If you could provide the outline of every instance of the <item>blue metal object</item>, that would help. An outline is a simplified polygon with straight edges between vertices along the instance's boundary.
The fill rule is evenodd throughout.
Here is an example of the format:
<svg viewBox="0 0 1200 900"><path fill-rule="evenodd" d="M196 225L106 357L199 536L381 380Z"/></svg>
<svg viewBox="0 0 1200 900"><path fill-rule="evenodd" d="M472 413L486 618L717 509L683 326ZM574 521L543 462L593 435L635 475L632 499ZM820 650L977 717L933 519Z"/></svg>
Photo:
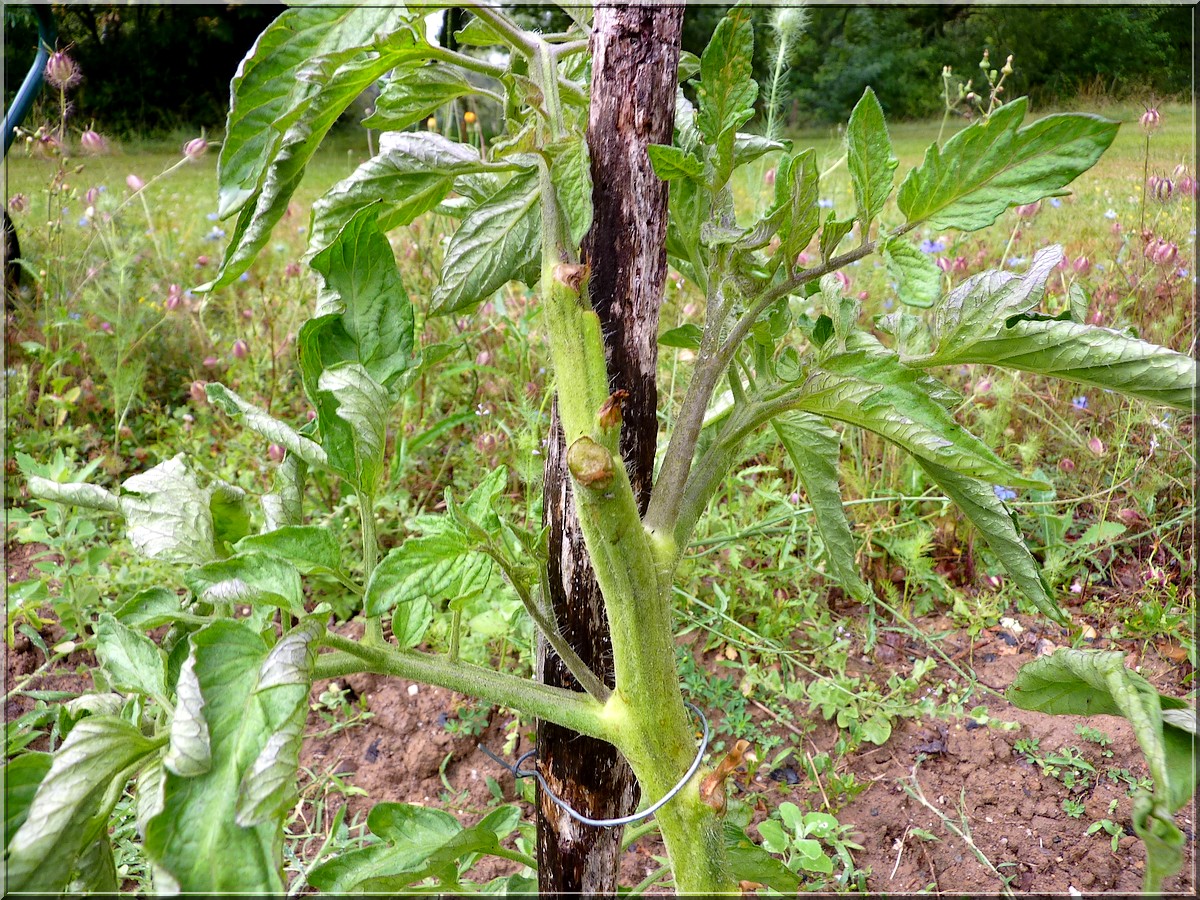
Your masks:
<svg viewBox="0 0 1200 900"><path fill-rule="evenodd" d="M4 154L6 155L14 139L16 129L22 122L28 113L41 87L47 62L57 37L54 21L48 4L34 4L34 11L38 24L39 40L37 53L34 62L19 89L10 108L5 113L3 121Z"/></svg>

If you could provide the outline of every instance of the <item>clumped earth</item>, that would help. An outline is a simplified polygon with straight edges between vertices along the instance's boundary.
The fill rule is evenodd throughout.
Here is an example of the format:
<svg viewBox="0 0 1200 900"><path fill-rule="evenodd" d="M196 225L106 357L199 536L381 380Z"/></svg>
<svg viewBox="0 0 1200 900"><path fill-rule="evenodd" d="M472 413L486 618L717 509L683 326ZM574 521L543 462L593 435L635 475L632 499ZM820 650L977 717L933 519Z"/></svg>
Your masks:
<svg viewBox="0 0 1200 900"><path fill-rule="evenodd" d="M1038 894L1101 893L1135 894L1141 889L1146 852L1129 827L1132 807L1127 785L1107 777L1108 770L1126 770L1134 780L1148 774L1130 727L1116 717L1057 717L1019 710L1001 698L985 695L989 724L970 718L897 721L890 739L880 747L867 744L842 758L838 768L868 787L833 811L864 848L853 855L871 893L937 890L958 893L996 893L1006 878L1014 890ZM487 709L486 726L479 734L451 733L446 727L471 701L444 689L364 673L339 680L353 707L365 698L368 720L336 731L314 710L300 764L308 779L334 774L357 791L325 793L327 823L340 802L347 805L346 822L360 821L375 802L398 801L442 807L470 826L497 803L489 776L508 802L521 802L528 823L534 815L511 776L478 750L481 743L500 753L515 729L511 711ZM939 616L917 621L923 633L951 633L938 646L975 672L979 683L1003 690L1022 665L1066 639L1061 629L1024 618L983 630L974 638ZM763 766L752 776L743 768L730 781L732 794L752 807L757 824L784 800L806 809L824 809L823 786ZM1162 692L1182 697L1193 671L1164 645L1096 638L1088 644L1099 649L1120 649ZM1077 747L1097 771L1085 788L1069 789L1016 749L1017 741L1037 740L1040 755ZM863 672L882 680L930 651L925 643L887 632L871 656L858 656ZM53 673L33 679L27 689L81 691L89 687L88 669L96 663L90 653L76 651ZM651 836L631 845L622 862L622 884L636 884L656 868L664 847ZM1176 819L1187 840L1184 869L1163 886L1166 893L1195 894L1195 808L1184 808ZM814 755L832 750L838 731L796 703L785 718L806 725L803 750ZM7 689L40 665L41 652L23 635L6 654ZM468 876L480 882L518 869L516 863L487 857ZM30 548L7 547L9 576L20 580ZM761 729L788 734L778 718L784 707L754 712ZM1090 824L1106 819L1120 826L1115 854L1109 833L1086 834ZM20 695L5 703L8 722L34 706ZM530 728L519 729L510 759L532 747ZM1103 746L1078 735L1077 726L1091 726L1110 740ZM958 676L941 665L930 677L934 685ZM42 633L49 646L62 635L52 623ZM1064 812L1064 800L1083 805L1078 819ZM313 685L313 706L330 685L327 681ZM719 654L713 652L700 661L715 672ZM905 784L925 798L926 806L904 789ZM720 711L708 710L718 724Z"/></svg>

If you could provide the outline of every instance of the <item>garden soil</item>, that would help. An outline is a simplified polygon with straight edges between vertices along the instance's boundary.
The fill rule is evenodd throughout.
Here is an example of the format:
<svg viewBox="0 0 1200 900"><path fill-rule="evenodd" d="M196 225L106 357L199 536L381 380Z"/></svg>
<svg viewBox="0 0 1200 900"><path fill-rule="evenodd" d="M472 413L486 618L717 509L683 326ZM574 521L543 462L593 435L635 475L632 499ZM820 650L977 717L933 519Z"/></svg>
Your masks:
<svg viewBox="0 0 1200 900"><path fill-rule="evenodd" d="M1119 717L1055 717L1018 710L999 697L985 699L991 722L983 726L970 719L900 721L884 746L865 745L843 758L838 768L868 787L848 801L826 796L825 785L760 769L751 775L743 767L730 781L732 795L751 806L756 824L786 799L805 809L824 809L826 799L863 849L853 855L871 893L937 890L959 894L996 894L1006 878L1015 891L1040 894L1137 893L1141 886L1146 853L1129 828L1131 805L1126 786L1103 776L1109 768L1125 769L1136 779L1147 772L1129 726ZM532 821L532 808L522 801L513 777L478 750L479 743L514 757L532 746L528 729L518 730L511 711L490 709L482 734L454 734L445 727L469 702L447 690L374 675L354 675L340 681L352 703L364 698L370 719L337 731L314 711L301 760L306 797L323 804L326 823L338 805L347 804L347 822L362 818L376 801L401 801L441 807L471 825L497 803L496 794L525 805L525 821ZM972 637L941 618L917 622L924 633L951 633L937 644L947 655L973 670L981 683L1001 690L1011 683L1019 667L1065 639L1060 629L1021 618L1019 628L994 626ZM1173 647L1146 642L1110 642L1100 638L1091 643L1099 649L1121 649L1161 691L1182 697L1191 670ZM1041 753L1078 746L1101 773L1085 790L1072 792L1013 749L1018 739L1038 738ZM838 731L797 704L790 712L764 704L752 708L760 726L785 736L799 724L804 735L797 753L830 752ZM927 644L887 632L871 655L857 657L861 672L882 681L930 650ZM54 672L28 681L27 689L85 690L93 656L78 651ZM621 863L621 883L636 884L657 867L664 848L648 837L628 848ZM1176 819L1187 840L1184 870L1165 884L1167 892L1195 895L1195 809L1186 807ZM7 688L36 670L43 656L26 636L6 652ZM516 864L489 857L469 877L479 882L517 869ZM8 546L7 572L11 581L26 578L28 549ZM1110 736L1111 758L1075 733L1083 723ZM1106 819L1119 825L1115 854L1108 833L1085 834L1090 824ZM27 697L8 700L5 720L11 721L34 705ZM1063 810L1064 799L1082 804L1083 814L1073 819ZM930 676L934 685L958 677L947 667ZM62 635L52 623L41 634L48 645ZM711 652L701 660L716 672L719 653ZM314 707L329 683L313 686Z"/></svg>

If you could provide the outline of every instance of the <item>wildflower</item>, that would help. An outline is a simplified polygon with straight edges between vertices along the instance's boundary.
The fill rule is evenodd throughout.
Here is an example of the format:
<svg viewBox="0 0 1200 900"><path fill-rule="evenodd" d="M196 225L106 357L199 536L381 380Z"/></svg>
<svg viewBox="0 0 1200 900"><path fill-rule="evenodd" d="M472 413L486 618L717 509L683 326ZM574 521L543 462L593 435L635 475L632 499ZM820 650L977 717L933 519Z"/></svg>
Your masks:
<svg viewBox="0 0 1200 900"><path fill-rule="evenodd" d="M235 358L240 360L246 358L249 352L248 345L245 340L239 339L232 345L232 353Z"/></svg>
<svg viewBox="0 0 1200 900"><path fill-rule="evenodd" d="M206 214L206 219L211 222L216 222L219 218L219 214L216 212L211 212Z"/></svg>
<svg viewBox="0 0 1200 900"><path fill-rule="evenodd" d="M208 148L208 144L204 137L202 136L191 140L184 144L182 150L183 155L189 159L196 160L205 154Z"/></svg>
<svg viewBox="0 0 1200 900"><path fill-rule="evenodd" d="M205 254L197 256L195 264L196 268L205 268L210 262L209 256Z"/></svg>
<svg viewBox="0 0 1200 900"><path fill-rule="evenodd" d="M90 206L94 207L99 200L101 192L98 187L94 186L85 191L85 202Z"/></svg>
<svg viewBox="0 0 1200 900"><path fill-rule="evenodd" d="M106 333L111 334L113 331L113 327L111 323L107 322L102 322L99 326L100 330Z"/></svg>
<svg viewBox="0 0 1200 900"><path fill-rule="evenodd" d="M894 304L891 298L885 298L883 302L883 307L885 311L892 311Z"/></svg>
<svg viewBox="0 0 1200 900"><path fill-rule="evenodd" d="M1197 182L1189 173L1185 173L1179 177L1176 186L1181 196L1194 195L1197 193Z"/></svg>
<svg viewBox="0 0 1200 900"><path fill-rule="evenodd" d="M848 290L850 286L850 279L844 272L839 270L833 273L835 279L843 290Z"/></svg>
<svg viewBox="0 0 1200 900"><path fill-rule="evenodd" d="M1017 496L1016 491L1010 488L997 485L993 488L996 497L1002 501L1014 500Z"/></svg>
<svg viewBox="0 0 1200 900"><path fill-rule="evenodd" d="M1158 265L1169 265L1173 264L1177 256L1178 248L1174 242L1169 242L1162 239L1158 239L1154 246L1155 248L1151 256L1152 261Z"/></svg>
<svg viewBox="0 0 1200 900"><path fill-rule="evenodd" d="M966 272L968 268L968 262L965 256L960 256L955 257L952 263L952 271L956 274L962 274Z"/></svg>
<svg viewBox="0 0 1200 900"><path fill-rule="evenodd" d="M189 387L189 395L193 402L200 404L207 402L206 383L199 380L194 380Z"/></svg>
<svg viewBox="0 0 1200 900"><path fill-rule="evenodd" d="M939 269L944 272L948 272L951 270L952 264L948 258L944 257L938 257L936 260L936 264Z"/></svg>
<svg viewBox="0 0 1200 900"><path fill-rule="evenodd" d="M268 456L274 463L282 462L286 453L285 449L279 444L272 443L268 447Z"/></svg>
<svg viewBox="0 0 1200 900"><path fill-rule="evenodd" d="M284 274L286 278L297 278L300 274L301 268L299 263L293 261L288 263L285 268Z"/></svg>
<svg viewBox="0 0 1200 900"><path fill-rule="evenodd" d="M1083 275L1090 271L1092 265L1090 259L1085 255L1080 255L1073 260L1072 267L1075 273L1079 275Z"/></svg>
<svg viewBox="0 0 1200 900"><path fill-rule="evenodd" d="M1074 471L1075 467L1074 461L1070 457L1065 457L1059 460L1058 466L1059 470L1065 473L1070 473Z"/></svg>
<svg viewBox="0 0 1200 900"><path fill-rule="evenodd" d="M1034 203L1018 205L1013 209L1019 218L1032 218L1038 211L1040 207L1039 203Z"/></svg>
<svg viewBox="0 0 1200 900"><path fill-rule="evenodd" d="M1060 208L1062 204L1061 198L1056 197L1052 197L1048 199L1049 204L1054 208Z"/></svg>
<svg viewBox="0 0 1200 900"><path fill-rule="evenodd" d="M866 291L860 291L857 295L857 299L862 302L866 302L869 298L869 293Z"/></svg>
<svg viewBox="0 0 1200 900"><path fill-rule="evenodd" d="M226 232L218 226L214 226L203 238L207 241L218 241L226 237Z"/></svg>
<svg viewBox="0 0 1200 900"><path fill-rule="evenodd" d="M206 368L216 368L219 364L219 358L212 356L208 356L203 361L202 365Z"/></svg>
<svg viewBox="0 0 1200 900"><path fill-rule="evenodd" d="M135 174L129 174L126 178L126 183L129 189L135 193L141 190L145 187L145 182L140 177Z"/></svg>
<svg viewBox="0 0 1200 900"><path fill-rule="evenodd" d="M44 74L47 82L54 87L64 91L74 87L80 82L82 77L78 65L69 57L65 51L57 51L51 55L47 61Z"/></svg>
<svg viewBox="0 0 1200 900"><path fill-rule="evenodd" d="M93 130L89 129L82 133L80 140L81 148L87 153L93 155L99 155L105 153L108 149L108 145L105 138Z"/></svg>
<svg viewBox="0 0 1200 900"><path fill-rule="evenodd" d="M1146 108L1146 110L1139 120L1139 124L1146 133L1149 134L1157 130L1161 124L1161 115L1159 111L1156 107Z"/></svg>
<svg viewBox="0 0 1200 900"><path fill-rule="evenodd" d="M1082 395L1074 398L1073 397L1072 404L1075 409L1082 411L1088 409L1088 401L1087 397Z"/></svg>
<svg viewBox="0 0 1200 900"><path fill-rule="evenodd" d="M169 285L166 301L165 299L164 307L168 311L174 311L183 303L182 292L178 284L173 283Z"/></svg>
<svg viewBox="0 0 1200 900"><path fill-rule="evenodd" d="M436 117L430 116L426 122L427 129L431 131L437 131L437 122Z"/></svg>
<svg viewBox="0 0 1200 900"><path fill-rule="evenodd" d="M832 208L834 205L833 200L823 198L818 200L818 204L819 208Z"/></svg>
<svg viewBox="0 0 1200 900"><path fill-rule="evenodd" d="M933 240L925 239L920 245L921 251L927 253L939 253L945 250L946 245L941 239Z"/></svg>
<svg viewBox="0 0 1200 900"><path fill-rule="evenodd" d="M74 321L78 321L82 319L82 314L77 311L73 311L68 314L69 318Z"/></svg>
<svg viewBox="0 0 1200 900"><path fill-rule="evenodd" d="M775 185L776 175L776 170L773 166L764 173L764 183L769 186Z"/></svg>
<svg viewBox="0 0 1200 900"><path fill-rule="evenodd" d="M10 210L14 213L21 214L29 207L28 198L22 193L16 193L10 197L8 204Z"/></svg>
<svg viewBox="0 0 1200 900"><path fill-rule="evenodd" d="M239 282L248 282L250 278L249 272L243 272L239 277Z"/></svg>
<svg viewBox="0 0 1200 900"><path fill-rule="evenodd" d="M1097 456L1102 456L1105 452L1105 444L1097 437L1093 437L1089 439L1087 446L1092 453Z"/></svg>
<svg viewBox="0 0 1200 900"><path fill-rule="evenodd" d="M1117 217L1116 211L1110 208L1104 212L1104 217L1111 220Z"/></svg>
<svg viewBox="0 0 1200 900"><path fill-rule="evenodd" d="M1168 202L1171 198L1174 192L1174 183L1168 177L1154 178L1152 176L1151 194L1158 201L1164 203Z"/></svg>
<svg viewBox="0 0 1200 900"><path fill-rule="evenodd" d="M476 114L472 110L468 110L463 114L464 122L468 125L475 124L477 120Z"/></svg>
<svg viewBox="0 0 1200 900"><path fill-rule="evenodd" d="M87 227L91 224L91 220L85 215L79 219L77 223L78 227Z"/></svg>

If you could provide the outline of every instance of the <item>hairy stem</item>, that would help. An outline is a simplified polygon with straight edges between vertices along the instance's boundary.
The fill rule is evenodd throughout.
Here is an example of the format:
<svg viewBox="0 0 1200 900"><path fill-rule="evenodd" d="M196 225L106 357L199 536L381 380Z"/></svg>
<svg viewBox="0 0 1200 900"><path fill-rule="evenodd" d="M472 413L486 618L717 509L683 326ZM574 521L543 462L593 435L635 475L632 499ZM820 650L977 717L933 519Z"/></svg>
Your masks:
<svg viewBox="0 0 1200 900"><path fill-rule="evenodd" d="M511 708L529 716L545 719L582 733L607 741L613 741L614 729L606 720L604 706L586 694L545 686L538 683L463 662L451 663L448 659L387 646L368 646L333 633L327 633L322 640L323 645L337 651L319 656L314 673L314 679L337 677L358 672L368 672L398 677L442 687L495 704Z"/></svg>

